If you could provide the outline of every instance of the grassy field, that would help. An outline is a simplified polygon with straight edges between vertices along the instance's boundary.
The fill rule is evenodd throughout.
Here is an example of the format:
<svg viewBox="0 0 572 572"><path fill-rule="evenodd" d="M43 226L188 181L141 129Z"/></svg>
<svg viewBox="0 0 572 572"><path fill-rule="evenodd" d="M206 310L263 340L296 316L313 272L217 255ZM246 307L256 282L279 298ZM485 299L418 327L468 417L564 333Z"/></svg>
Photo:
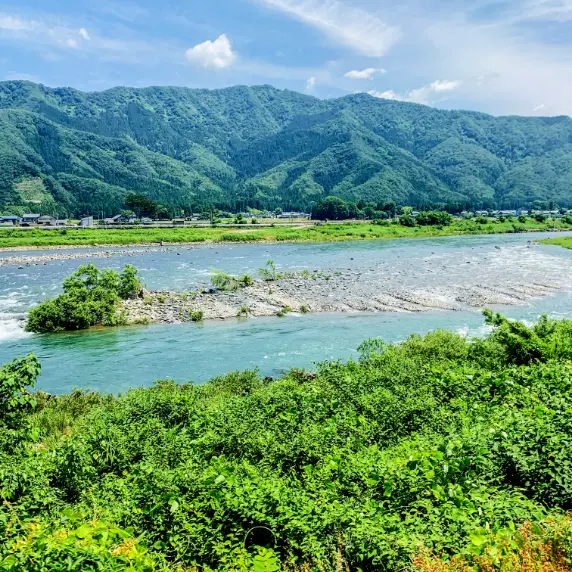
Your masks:
<svg viewBox="0 0 572 572"><path fill-rule="evenodd" d="M540 241L540 242L544 244L548 244L560 246L565 248L572 249L572 237L563 237L559 238L547 239Z"/></svg>
<svg viewBox="0 0 572 572"><path fill-rule="evenodd" d="M442 236L466 234L487 234L532 231L543 231L566 228L570 226L556 220L540 223L530 219L526 223L512 222L498 222L491 219L488 224L480 224L474 221L456 221L451 225L443 227L430 226L409 228L396 224L386 226L369 223L350 223L328 224L303 228L292 226L282 226L258 228L253 225L236 228L156 228L77 229L34 229L30 230L18 229L0 229L0 248L72 246L126 245L170 243L233 242L320 242L369 239L386 239L408 237Z"/></svg>

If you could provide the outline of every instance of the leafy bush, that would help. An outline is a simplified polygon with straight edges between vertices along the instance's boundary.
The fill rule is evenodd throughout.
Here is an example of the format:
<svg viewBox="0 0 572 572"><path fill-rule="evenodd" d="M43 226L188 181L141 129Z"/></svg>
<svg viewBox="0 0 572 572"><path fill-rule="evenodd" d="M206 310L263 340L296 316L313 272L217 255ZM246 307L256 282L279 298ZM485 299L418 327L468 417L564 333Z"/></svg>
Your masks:
<svg viewBox="0 0 572 572"><path fill-rule="evenodd" d="M417 222L415 218L409 214L405 214L400 216L398 220L400 225L402 226L409 227L413 227L417 226Z"/></svg>
<svg viewBox="0 0 572 572"><path fill-rule="evenodd" d="M26 325L26 330L31 332L42 333L66 330L79 330L88 328L95 325L118 325L124 322L122 315L118 311L118 305L121 300L134 297L140 292L141 286L137 276L137 271L133 266L127 265L120 275L111 269L101 270L92 264L81 267L63 282L63 293L54 299L45 301L30 311Z"/></svg>
<svg viewBox="0 0 572 572"><path fill-rule="evenodd" d="M36 399L27 392L33 387L42 367L37 359L31 354L24 358L16 358L11 363L0 368L0 425L11 427L16 427L21 419L27 413L34 409L36 405Z"/></svg>
<svg viewBox="0 0 572 572"><path fill-rule="evenodd" d="M277 270L277 268L273 260L268 260L265 265L265 267L259 269L258 273L262 280L267 281L275 281L281 278L282 276Z"/></svg>
<svg viewBox="0 0 572 572"><path fill-rule="evenodd" d="M25 431L18 442L0 440L0 568L11 570L313 570L403 570L442 571L541 570L567 570L572 552L571 520L564 513L572 508L572 465L568 446L572 441L572 322L543 318L532 328L486 311L492 331L485 339L472 340L444 331L412 336L398 346L371 339L360 346L358 360L319 363L315 371L293 370L280 379L262 378L256 371L232 372L200 386L163 381L113 398L81 394L55 399L37 397L36 409L23 409Z"/></svg>
<svg viewBox="0 0 572 572"><path fill-rule="evenodd" d="M429 211L425 212L421 212L417 215L416 220L417 224L421 226L435 226L439 225L444 226L450 225L453 221L453 217L447 212L443 211Z"/></svg>
<svg viewBox="0 0 572 572"><path fill-rule="evenodd" d="M276 316L277 315L279 317L283 317L292 312L292 310L290 307L286 305L287 306L283 306L281 310L277 312Z"/></svg>
<svg viewBox="0 0 572 572"><path fill-rule="evenodd" d="M213 269L211 272L211 281L212 285L221 290L231 291L235 291L242 287L247 287L252 285L254 281L250 275L246 274L238 278L230 275L222 271Z"/></svg>

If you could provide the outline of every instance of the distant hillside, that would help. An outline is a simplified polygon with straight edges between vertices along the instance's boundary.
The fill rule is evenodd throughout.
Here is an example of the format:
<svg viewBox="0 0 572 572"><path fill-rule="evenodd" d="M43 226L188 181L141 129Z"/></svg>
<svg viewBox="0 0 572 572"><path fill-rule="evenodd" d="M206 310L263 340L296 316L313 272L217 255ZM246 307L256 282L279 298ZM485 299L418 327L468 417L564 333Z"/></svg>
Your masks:
<svg viewBox="0 0 572 572"><path fill-rule="evenodd" d="M444 111L414 104L378 99L362 93L327 101L267 86L229 88L211 91L172 87L116 88L103 92L85 93L69 88L52 89L26 81L0 82L0 210L12 205L56 206L70 214L119 210L128 192L138 192L166 205L196 210L210 204L230 209L247 207L297 209L309 209L314 202L327 195L336 195L346 200L376 202L389 200L422 208L440 205L511 208L542 200L572 207L572 119L565 117L546 118L496 117L468 111Z"/></svg>

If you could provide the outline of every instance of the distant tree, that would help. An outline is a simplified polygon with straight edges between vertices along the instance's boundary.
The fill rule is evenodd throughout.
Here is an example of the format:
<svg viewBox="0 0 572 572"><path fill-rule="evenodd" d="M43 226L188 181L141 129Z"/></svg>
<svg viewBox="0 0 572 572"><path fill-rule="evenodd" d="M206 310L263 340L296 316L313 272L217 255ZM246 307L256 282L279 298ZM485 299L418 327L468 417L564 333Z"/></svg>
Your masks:
<svg viewBox="0 0 572 572"><path fill-rule="evenodd" d="M392 201L390 201L386 202L378 203L377 208L377 210L386 212L388 215L388 217L392 218L396 215L397 209L396 203Z"/></svg>
<svg viewBox="0 0 572 572"><path fill-rule="evenodd" d="M406 227L413 227L417 226L417 222L415 218L409 214L402 214L399 218L399 224Z"/></svg>
<svg viewBox="0 0 572 572"><path fill-rule="evenodd" d="M346 210L347 212L346 217L349 218L358 218L361 214L361 210L357 207L356 203L351 202L347 202L349 203L346 203Z"/></svg>
<svg viewBox="0 0 572 572"><path fill-rule="evenodd" d="M313 207L312 214L312 218L319 219L342 220L348 218L348 205L340 198L333 196L329 196L320 201Z"/></svg>
<svg viewBox="0 0 572 572"><path fill-rule="evenodd" d="M548 208L548 204L546 201L536 200L532 203L532 209L535 210L545 210Z"/></svg>
<svg viewBox="0 0 572 572"><path fill-rule="evenodd" d="M160 220L167 220L171 218L171 212L165 205L157 204L154 216L159 219ZM143 215L146 216L152 216L154 215Z"/></svg>
<svg viewBox="0 0 572 572"><path fill-rule="evenodd" d="M126 207L133 210L137 215L139 217L145 216L150 217L155 217L160 205L154 201L143 195L135 193L131 193L126 197L125 202Z"/></svg>
<svg viewBox="0 0 572 572"><path fill-rule="evenodd" d="M376 217L376 211L373 206L367 205L363 210L363 212L366 218L371 219L375 218L379 218L380 217ZM383 211L380 212L384 212L384 213L387 218L387 214Z"/></svg>
<svg viewBox="0 0 572 572"><path fill-rule="evenodd" d="M420 212L416 219L417 224L422 226L437 225L441 225L445 226L451 224L453 220L452 216L448 212L442 211L428 211L426 212Z"/></svg>

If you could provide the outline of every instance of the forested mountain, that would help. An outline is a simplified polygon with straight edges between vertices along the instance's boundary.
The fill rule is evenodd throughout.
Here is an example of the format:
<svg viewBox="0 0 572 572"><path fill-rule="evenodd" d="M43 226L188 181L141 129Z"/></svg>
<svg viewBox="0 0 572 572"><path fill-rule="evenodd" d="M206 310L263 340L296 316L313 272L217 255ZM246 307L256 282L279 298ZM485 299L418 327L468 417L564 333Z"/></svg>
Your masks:
<svg viewBox="0 0 572 572"><path fill-rule="evenodd" d="M53 89L25 81L0 82L0 209L42 202L36 209L56 209L66 214L111 213L123 207L126 195L134 191L169 206L195 211L209 204L227 209L262 208L309 209L313 203L329 194L348 200L372 202L391 201L423 208L445 205L463 207L513 207L530 205L535 200L551 201L562 206L572 206L572 120L568 117L543 118L497 117L466 111L445 111L409 103L378 99L362 93L328 101L267 86L203 90L172 87L120 88L88 94L69 88Z"/></svg>

